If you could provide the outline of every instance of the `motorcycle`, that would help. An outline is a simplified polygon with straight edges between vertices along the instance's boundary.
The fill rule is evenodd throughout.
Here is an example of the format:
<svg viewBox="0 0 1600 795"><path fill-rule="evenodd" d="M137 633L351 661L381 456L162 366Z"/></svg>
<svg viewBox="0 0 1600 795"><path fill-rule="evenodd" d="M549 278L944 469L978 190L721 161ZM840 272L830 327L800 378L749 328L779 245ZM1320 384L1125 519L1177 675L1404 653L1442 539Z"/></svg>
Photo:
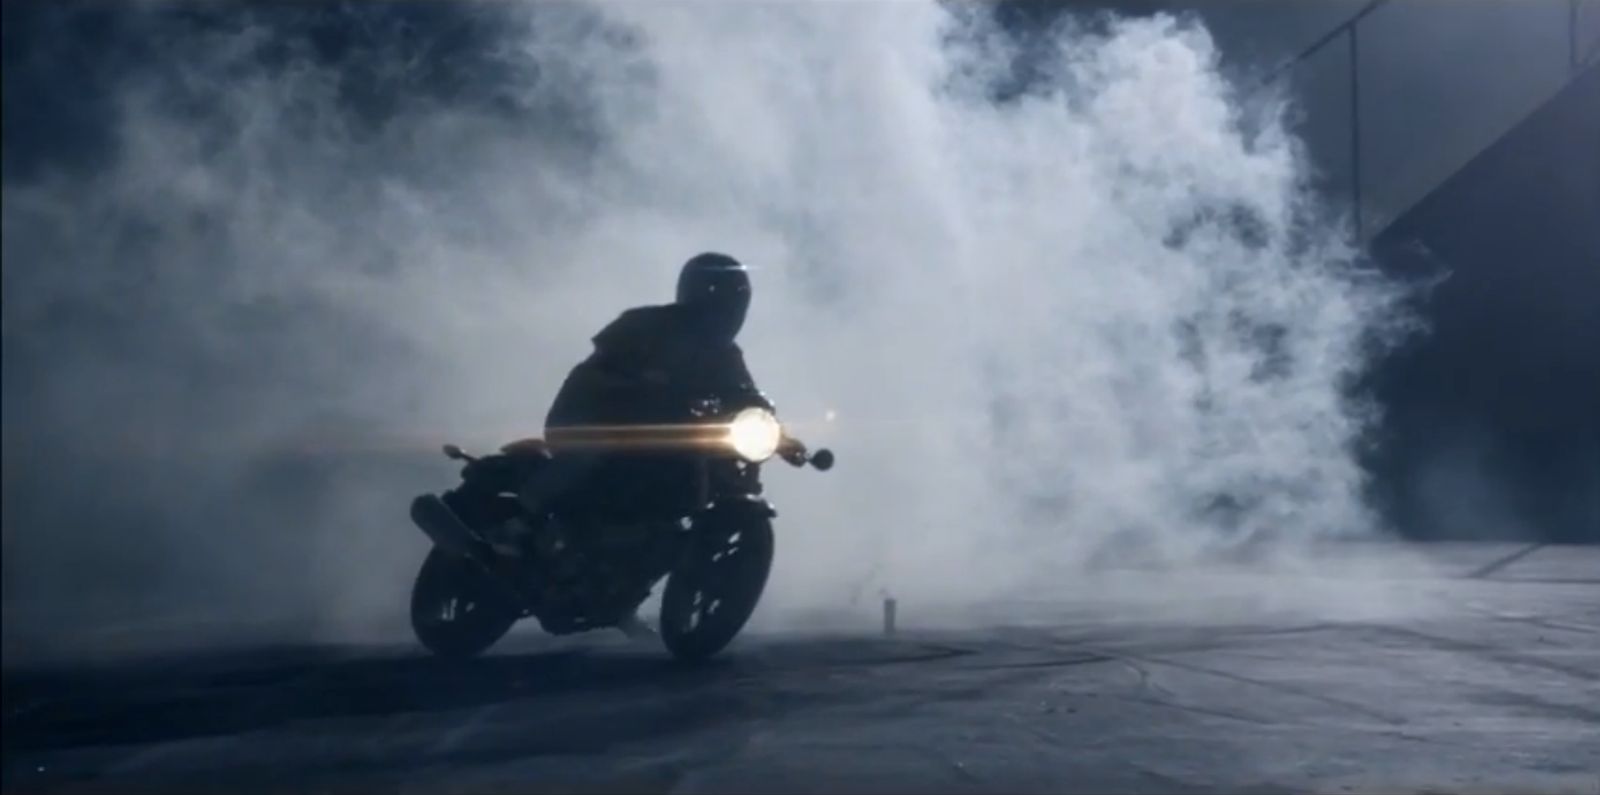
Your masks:
<svg viewBox="0 0 1600 795"><path fill-rule="evenodd" d="M420 643L438 657L462 659L477 656L498 642L518 621L532 616L553 636L615 627L631 637L657 636L670 653L681 660L704 660L724 649L744 627L762 596L773 560L775 508L761 495L760 466L776 457L792 465L826 471L834 464L829 450L810 451L787 433L772 411L758 406L725 413L717 399L697 401L689 422L671 425L551 430L545 439L523 439L503 446L496 455L471 456L455 445L444 446L445 456L464 463L459 486L439 495L425 494L413 499L410 518L434 542L415 580L411 601L411 624ZM674 479L670 507L648 510L642 515L557 504L535 517L518 498L518 489L564 455L621 450L672 455L689 466L689 493ZM664 577L666 581L655 631L638 619L637 611ZM610 504L634 505L632 498L660 485L631 482L606 486L623 493L601 495ZM517 542L510 554L495 539L494 529L518 527Z"/></svg>

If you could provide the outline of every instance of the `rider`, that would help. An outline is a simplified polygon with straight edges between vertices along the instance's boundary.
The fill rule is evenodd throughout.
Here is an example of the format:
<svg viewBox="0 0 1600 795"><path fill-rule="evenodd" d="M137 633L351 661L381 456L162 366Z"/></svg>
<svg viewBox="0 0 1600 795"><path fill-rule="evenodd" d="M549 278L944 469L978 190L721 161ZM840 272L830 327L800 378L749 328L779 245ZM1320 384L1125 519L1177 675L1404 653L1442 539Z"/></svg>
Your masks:
<svg viewBox="0 0 1600 795"><path fill-rule="evenodd" d="M689 402L709 396L721 400L724 409L758 406L771 410L771 404L756 387L735 339L744 324L751 297L751 283L746 267L729 255L706 252L690 258L679 271L675 303L628 309L593 337L594 351L571 370L546 417L546 437L568 427L682 422ZM584 477L613 458L604 455L568 453L555 456L518 494L531 516L545 516L552 501L568 492ZM503 552L515 552L514 541L501 537L495 546Z"/></svg>
<svg viewBox="0 0 1600 795"><path fill-rule="evenodd" d="M747 269L731 256L705 252L688 260L680 269L675 303L629 309L593 337L595 351L572 370L547 415L546 429L609 423L672 422L682 412L684 401L700 395L715 395L725 400L746 398L770 408L756 389L735 339L744 324L751 297L751 285Z"/></svg>

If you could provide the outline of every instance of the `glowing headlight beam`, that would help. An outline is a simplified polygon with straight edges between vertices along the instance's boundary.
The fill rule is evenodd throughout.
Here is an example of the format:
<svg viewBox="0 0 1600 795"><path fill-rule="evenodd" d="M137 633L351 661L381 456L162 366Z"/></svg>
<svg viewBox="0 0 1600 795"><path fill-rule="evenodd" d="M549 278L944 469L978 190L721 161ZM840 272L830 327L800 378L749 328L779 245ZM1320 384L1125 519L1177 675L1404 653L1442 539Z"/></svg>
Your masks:
<svg viewBox="0 0 1600 795"><path fill-rule="evenodd" d="M760 463L774 456L782 444L785 435L782 425L772 413L760 408L743 410L727 423L568 426L547 429L545 440L554 451L681 452L730 451L752 463Z"/></svg>
<svg viewBox="0 0 1600 795"><path fill-rule="evenodd" d="M783 441L783 428L772 413L760 408L751 408L737 413L728 427L727 438L733 449L739 456L753 463L761 463L775 455Z"/></svg>

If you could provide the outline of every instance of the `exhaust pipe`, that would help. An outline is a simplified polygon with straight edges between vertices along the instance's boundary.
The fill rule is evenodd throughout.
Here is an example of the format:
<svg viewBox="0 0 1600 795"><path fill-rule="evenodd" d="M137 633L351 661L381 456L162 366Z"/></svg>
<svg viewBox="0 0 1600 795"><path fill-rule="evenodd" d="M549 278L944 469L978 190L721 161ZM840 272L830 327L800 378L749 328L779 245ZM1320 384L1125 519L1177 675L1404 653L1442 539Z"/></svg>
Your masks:
<svg viewBox="0 0 1600 795"><path fill-rule="evenodd" d="M410 518L438 547L458 556L481 563L483 562L482 549L483 544L448 506L441 498L432 494L426 494L416 497L411 505Z"/></svg>
<svg viewBox="0 0 1600 795"><path fill-rule="evenodd" d="M488 544L476 537L442 499L433 494L424 494L414 499L410 511L411 519L433 542L437 547L471 562L482 572L487 582L510 604L525 612L531 598L514 583L509 581L492 566L493 553Z"/></svg>

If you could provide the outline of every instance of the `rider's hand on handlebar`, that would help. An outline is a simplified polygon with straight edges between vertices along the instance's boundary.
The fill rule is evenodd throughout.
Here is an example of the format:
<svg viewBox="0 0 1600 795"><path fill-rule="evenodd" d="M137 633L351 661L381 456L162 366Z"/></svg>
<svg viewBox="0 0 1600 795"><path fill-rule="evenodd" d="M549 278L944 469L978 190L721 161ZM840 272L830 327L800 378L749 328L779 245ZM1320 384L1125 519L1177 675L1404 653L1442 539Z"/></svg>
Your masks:
<svg viewBox="0 0 1600 795"><path fill-rule="evenodd" d="M797 466L802 466L808 461L808 451L805 445L799 440L792 437L785 437L780 444L778 455L791 464Z"/></svg>

